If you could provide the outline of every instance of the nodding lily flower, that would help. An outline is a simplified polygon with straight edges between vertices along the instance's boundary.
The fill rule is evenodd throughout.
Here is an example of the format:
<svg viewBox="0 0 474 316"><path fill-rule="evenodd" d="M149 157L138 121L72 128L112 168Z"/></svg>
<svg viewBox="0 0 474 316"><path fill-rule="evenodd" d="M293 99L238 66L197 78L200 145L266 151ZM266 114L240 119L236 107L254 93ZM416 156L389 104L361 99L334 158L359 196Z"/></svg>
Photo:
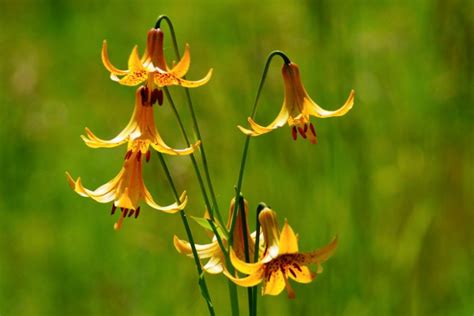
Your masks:
<svg viewBox="0 0 474 316"><path fill-rule="evenodd" d="M225 263L225 257L215 236L214 236L211 243L202 245L198 244L195 245L200 259L209 259L202 269L211 274L217 274L223 272L223 268ZM248 221L246 227L247 236L244 236L242 229L242 220L243 212L239 211L234 228L233 246L236 256L245 261L245 246L244 238L247 238L249 249L249 258L253 258L255 243L255 235L251 236L249 233ZM186 241L179 239L175 234L174 239L174 243L176 250L180 253L192 258L193 256L191 245ZM231 221L234 210L235 199L233 199L231 203L227 227L229 230L231 223ZM246 200L244 200L245 217L247 218L248 212L248 204ZM227 244L227 239L223 236L220 237L225 247Z"/></svg>
<svg viewBox="0 0 474 316"><path fill-rule="evenodd" d="M121 70L117 68L110 62L107 51L107 44L104 39L102 50L102 60L105 67L110 73L111 79L118 82L123 85L134 86L146 81L149 89L153 90L154 85L159 88L172 85L179 85L190 88L197 87L203 85L209 81L212 75L212 69L210 69L207 75L202 79L195 81L190 81L183 78L188 71L190 64L190 58L189 45L186 43L184 55L181 60L170 69L165 60L163 52L163 32L159 29L152 29L148 32L147 43L147 48L141 59L138 54L137 46L134 47L128 61L128 70Z"/></svg>
<svg viewBox="0 0 474 316"><path fill-rule="evenodd" d="M188 148L182 149L174 149L168 146L163 140L157 130L155 125L153 109L152 105L156 100L155 94L146 87L143 86L137 89L135 97L135 108L131 118L127 126L114 138L110 140L103 140L97 137L86 127L86 136L81 136L85 143L92 148L110 148L115 147L127 142L129 143L129 147L138 147L141 153L146 155L147 161L150 157L149 146L151 145L156 151L171 155L186 155L191 153L200 145L200 140ZM130 150L127 154L130 155Z"/></svg>
<svg viewBox="0 0 474 316"><path fill-rule="evenodd" d="M119 219L114 225L114 229L117 230L121 228L124 218L134 215L136 219L140 212L140 208L139 203L143 200L152 208L168 213L174 213L184 209L187 202L187 197L186 192L183 192L180 198L180 203L174 203L168 206L161 206L156 203L150 193L145 186L142 175L142 153L138 146L129 150L126 156L124 165L119 174L107 183L94 190L89 190L83 186L80 177L74 180L67 171L66 173L69 183L72 189L80 195L85 197L89 197L100 203L106 203L113 202L112 210L111 214L113 215L118 207L122 210Z"/></svg>
<svg viewBox="0 0 474 316"><path fill-rule="evenodd" d="M329 111L322 108L315 103L308 95L301 81L300 72L298 67L295 63L283 64L282 72L285 88L285 95L282 109L274 121L265 127L258 124L249 116L248 120L251 130L238 126L241 131L247 135L254 136L258 136L269 132L283 126L287 123L292 130L293 139L296 140L298 131L305 140L307 137L312 144L317 144L317 136L313 125L310 121L310 116L322 118L341 116L345 114L352 108L354 101L354 90L352 90L345 104L340 108L334 111Z"/></svg>
<svg viewBox="0 0 474 316"><path fill-rule="evenodd" d="M281 233L276 225L276 214L271 210L267 208L261 212L259 216L263 231L267 231L268 236L272 236L272 241L264 240L267 244L266 254L256 263L248 263L241 260L231 248L230 257L233 266L239 271L249 276L242 278L238 278L225 271L224 274L231 280L238 285L246 287L251 287L263 282L262 295L277 295L281 293L286 286L289 298L295 298L295 294L288 280L290 278L300 283L309 283L315 278L316 274L310 271L307 264L316 264L318 267L317 274L322 273L321 263L327 260L332 254L337 246L337 238L323 248L310 252L299 252L297 237L286 220ZM269 246L274 247L278 247L278 252L275 257L274 250L268 249ZM279 236L277 242L275 236Z"/></svg>

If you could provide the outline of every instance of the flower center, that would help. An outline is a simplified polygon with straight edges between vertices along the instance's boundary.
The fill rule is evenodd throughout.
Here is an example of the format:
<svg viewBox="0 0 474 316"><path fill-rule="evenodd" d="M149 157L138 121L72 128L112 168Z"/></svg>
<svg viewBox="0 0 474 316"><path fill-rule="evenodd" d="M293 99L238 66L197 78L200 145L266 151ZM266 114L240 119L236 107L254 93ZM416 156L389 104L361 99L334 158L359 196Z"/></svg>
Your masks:
<svg viewBox="0 0 474 316"><path fill-rule="evenodd" d="M140 213L140 207L136 207L138 208L136 210L132 209L121 208L121 212L120 216L118 220L114 225L114 229L118 231L121 227L123 223L124 218L133 216L135 213L135 218L139 218L138 217ZM115 204L113 204L112 207L111 215L114 215L116 208Z"/></svg>
<svg viewBox="0 0 474 316"><path fill-rule="evenodd" d="M292 134L293 140L297 140L298 131L303 138L304 139L309 138L309 139L312 144L316 144L317 142L317 135L314 127L312 123L299 123L301 124L293 125L292 128Z"/></svg>
<svg viewBox="0 0 474 316"><path fill-rule="evenodd" d="M300 254L283 254L274 259L267 263L264 267L264 276L266 281L268 281L271 275L279 270L285 275L289 272L292 276L296 278L295 270L301 272L302 270L300 266L299 262L303 262Z"/></svg>

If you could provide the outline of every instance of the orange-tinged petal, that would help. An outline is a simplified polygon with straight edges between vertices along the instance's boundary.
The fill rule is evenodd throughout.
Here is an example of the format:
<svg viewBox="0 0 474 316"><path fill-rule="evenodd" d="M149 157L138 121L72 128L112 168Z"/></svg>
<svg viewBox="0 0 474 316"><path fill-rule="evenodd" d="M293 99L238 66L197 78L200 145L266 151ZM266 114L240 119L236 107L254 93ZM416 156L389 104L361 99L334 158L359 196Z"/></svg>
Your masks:
<svg viewBox="0 0 474 316"><path fill-rule="evenodd" d="M324 109L320 107L313 101L308 97L305 101L304 107L307 109L309 114L317 117L324 118L340 116L344 115L353 107L354 101L355 91L351 90L350 94L347 100L343 106L338 109L333 111L329 111Z"/></svg>
<svg viewBox="0 0 474 316"><path fill-rule="evenodd" d="M157 138L156 142L151 144L152 147L159 152L171 155L179 155L179 156L183 155L187 155L193 152L199 146L201 142L199 141L198 141L190 147L182 149L176 149L172 148L165 144L163 140L161 138Z"/></svg>
<svg viewBox="0 0 474 316"><path fill-rule="evenodd" d="M118 69L113 65L111 63L108 55L107 48L107 43L105 39L103 42L101 55L102 61L105 67L111 74L116 75L125 75L129 72L127 71Z"/></svg>
<svg viewBox="0 0 474 316"><path fill-rule="evenodd" d="M280 234L279 249L279 254L288 254L297 253L298 251L298 241L296 236L294 232L291 227L292 226L289 226L287 221L285 218L285 222L282 230Z"/></svg>
<svg viewBox="0 0 474 316"><path fill-rule="evenodd" d="M239 271L246 274L251 274L255 273L262 267L262 263L248 263L239 259L235 253L235 252L232 248L230 251L230 257L232 265Z"/></svg>
<svg viewBox="0 0 474 316"><path fill-rule="evenodd" d="M217 241L207 244L195 244L196 249L200 259L204 259L209 258L213 256L218 253L220 249ZM189 242L180 239L175 235L173 239L174 245L178 252L192 257L193 256L192 252L192 248Z"/></svg>
<svg viewBox="0 0 474 316"><path fill-rule="evenodd" d="M283 106L280 112L274 121L269 124L269 125L265 127L258 124L251 118L249 116L248 121L253 131L253 132L249 133L245 131L250 131L240 127L241 131L248 135L255 136L261 135L269 132L273 130L281 127L285 125L287 122L289 118L289 113L286 107L284 106Z"/></svg>
<svg viewBox="0 0 474 316"><path fill-rule="evenodd" d="M265 295L277 295L281 293L285 287L285 280L282 271L279 269L274 271L270 274L270 278L264 284L262 290L262 294Z"/></svg>
<svg viewBox="0 0 474 316"><path fill-rule="evenodd" d="M315 274L309 270L309 268L305 266L299 266L299 270L297 267L290 267L293 272L288 273L289 276L294 280L300 283L309 283L315 278Z"/></svg>
<svg viewBox="0 0 474 316"><path fill-rule="evenodd" d="M82 140L86 143L86 145L92 148L110 148L115 147L127 142L130 135L136 127L136 123L134 124L130 124L121 132L117 136L110 140L104 140L96 136L91 130L86 127L85 130L87 136L81 135Z"/></svg>
<svg viewBox="0 0 474 316"><path fill-rule="evenodd" d="M180 85L187 88L193 88L201 86L205 84L211 79L212 75L213 69L211 68L205 77L199 80L193 81L183 79L179 79L179 85Z"/></svg>
<svg viewBox="0 0 474 316"><path fill-rule="evenodd" d="M265 250L263 254L262 262L267 262L274 258L278 257L279 251L279 244L280 234L276 214L272 209L266 208L261 211L259 215L259 219L264 237L265 245L266 245Z"/></svg>
<svg viewBox="0 0 474 316"><path fill-rule="evenodd" d="M187 43L185 46L185 50L183 56L179 62L172 68L171 72L176 76L179 78L181 78L186 75L189 69L190 63L190 57L189 46Z"/></svg>
<svg viewBox="0 0 474 316"><path fill-rule="evenodd" d="M135 86L147 80L148 76L148 74L146 70L142 70L140 71L136 71L128 74L119 80L118 81L120 84L128 86Z"/></svg>
<svg viewBox="0 0 474 316"><path fill-rule="evenodd" d="M249 287L255 286L261 282L263 278L263 272L262 270L258 270L258 271L246 277L242 278L237 278L233 276L228 272L225 269L223 272L225 276L231 280L231 281L240 286Z"/></svg>

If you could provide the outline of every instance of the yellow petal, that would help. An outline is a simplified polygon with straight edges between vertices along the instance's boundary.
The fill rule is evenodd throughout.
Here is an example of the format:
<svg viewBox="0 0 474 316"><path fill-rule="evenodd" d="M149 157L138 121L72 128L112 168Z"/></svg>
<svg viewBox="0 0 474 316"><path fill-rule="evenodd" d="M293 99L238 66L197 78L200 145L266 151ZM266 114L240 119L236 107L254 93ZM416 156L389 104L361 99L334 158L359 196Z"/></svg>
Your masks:
<svg viewBox="0 0 474 316"><path fill-rule="evenodd" d="M288 254L297 253L298 251L298 241L296 236L294 232L290 226L288 224L286 219L285 218L285 223L282 230L280 234L279 249L279 254Z"/></svg>
<svg viewBox="0 0 474 316"><path fill-rule="evenodd" d="M190 57L189 46L190 45L186 44L184 54L180 61L172 68L171 72L176 76L179 78L181 78L186 75L189 69L190 63Z"/></svg>
<svg viewBox="0 0 474 316"><path fill-rule="evenodd" d="M340 108L334 111L329 111L324 109L320 107L313 101L309 97L305 98L305 102L304 106L307 110L309 114L318 117L323 118L340 116L344 115L353 107L355 94L354 90L351 90L350 94L347 100L344 105Z"/></svg>
<svg viewBox="0 0 474 316"><path fill-rule="evenodd" d="M221 255L217 255L210 258L210 259L203 267L203 269L207 272L211 274L218 274L223 272L223 261L222 252Z"/></svg>
<svg viewBox="0 0 474 316"><path fill-rule="evenodd" d="M103 42L101 55L102 61L105 67L111 74L116 75L124 75L128 73L128 71L121 70L112 65L108 56L107 49L107 42L104 40Z"/></svg>
<svg viewBox="0 0 474 316"><path fill-rule="evenodd" d="M205 84L210 80L212 75L213 69L211 68L205 77L199 80L193 81L191 81L183 79L179 79L179 85L189 88L193 88L201 86Z"/></svg>
<svg viewBox="0 0 474 316"><path fill-rule="evenodd" d="M87 136L81 135L82 140L84 141L86 145L92 148L112 148L120 145L127 142L129 137L131 133L136 127L136 123L129 125L121 132L117 136L110 140L104 140L96 136L91 130L86 127L85 130Z"/></svg>
<svg viewBox="0 0 474 316"><path fill-rule="evenodd" d="M145 187L144 194L144 199L147 204L151 207L158 210L168 213L175 213L181 210L185 207L187 203L187 199L186 192L183 192L183 193L181 197L181 202L180 204L176 203L166 206L161 206L156 203L153 199L151 195Z"/></svg>
<svg viewBox="0 0 474 316"><path fill-rule="evenodd" d="M318 273L322 272L322 267L320 267L320 263L321 263L329 259L330 257L334 252L337 247L338 243L338 237L334 238L332 242L322 248L316 250L308 253L303 253L304 258L302 264L306 264L313 263L318 265L318 269L319 269Z"/></svg>
<svg viewBox="0 0 474 316"><path fill-rule="evenodd" d="M232 248L230 251L230 257L232 265L239 271L246 274L251 274L255 273L262 267L262 263L248 263L239 259L235 253L235 252Z"/></svg>
<svg viewBox="0 0 474 316"><path fill-rule="evenodd" d="M315 274L310 271L308 267L304 266L293 266L288 268L293 272L289 272L288 275L294 280L300 283L309 283L315 278Z"/></svg>
<svg viewBox="0 0 474 316"><path fill-rule="evenodd" d="M263 295L277 295L281 293L285 287L285 280L283 274L280 269L274 271L270 274L270 278L264 284L262 290Z"/></svg>
<svg viewBox="0 0 474 316"><path fill-rule="evenodd" d="M170 155L179 155L179 156L191 154L200 144L200 141L198 141L190 147L182 149L176 149L172 148L165 144L161 137L156 137L156 142L151 144L151 145L156 151Z"/></svg>
<svg viewBox="0 0 474 316"><path fill-rule="evenodd" d="M207 244L195 244L198 255L200 259L205 259L214 256L217 252L218 254L220 249L217 241ZM179 253L184 254L191 257L193 257L192 248L189 242L180 239L175 235L173 239L174 246Z"/></svg>
<svg viewBox="0 0 474 316"><path fill-rule="evenodd" d="M269 132L275 129L279 128L283 126L287 123L289 117L289 113L286 107L284 106L283 106L280 112L274 121L269 124L269 125L265 127L258 124L251 118L249 116L248 121L253 131L253 136L261 135ZM242 132L247 133L245 134L249 135L244 128L240 128Z"/></svg>
<svg viewBox="0 0 474 316"><path fill-rule="evenodd" d="M279 252L279 242L280 236L278 223L277 222L276 214L272 209L266 208L260 212L259 217L259 221L261 225L262 230L266 247L261 260L265 263L278 256Z"/></svg>
<svg viewBox="0 0 474 316"><path fill-rule="evenodd" d="M228 271L224 270L223 272L226 277L239 286L250 287L254 286L258 284L262 281L263 272L262 270L258 270L258 271L244 278L237 278L231 275Z"/></svg>

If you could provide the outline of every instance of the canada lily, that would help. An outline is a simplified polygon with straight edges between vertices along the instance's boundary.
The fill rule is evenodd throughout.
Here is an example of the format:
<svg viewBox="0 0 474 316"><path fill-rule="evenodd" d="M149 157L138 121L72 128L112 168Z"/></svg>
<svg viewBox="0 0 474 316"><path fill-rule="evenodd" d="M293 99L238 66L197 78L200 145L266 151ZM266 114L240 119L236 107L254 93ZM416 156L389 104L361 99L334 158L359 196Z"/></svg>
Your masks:
<svg viewBox="0 0 474 316"><path fill-rule="evenodd" d="M188 71L190 64L190 58L189 45L186 44L184 54L180 61L170 69L165 60L163 52L163 32L159 29L154 28L148 31L147 42L147 46L145 52L140 59L136 45L129 56L128 65L128 70L121 70L112 65L109 59L107 49L107 43L104 39L102 50L102 60L105 67L110 73L111 79L118 82L123 85L134 86L146 81L146 83L151 92L155 86L159 88L172 85L179 85L190 88L197 87L203 85L209 81L212 75L212 69L210 69L207 75L202 79L195 81L190 81L183 78Z"/></svg>
<svg viewBox="0 0 474 316"><path fill-rule="evenodd" d="M150 193L145 186L142 175L142 152L138 146L130 148L125 158L124 166L115 178L95 190L89 190L83 186L80 177L74 180L67 171L66 173L69 183L72 189L80 195L85 197L89 197L100 203L108 203L113 201L112 212L112 216L117 208L121 208L121 212L119 220L114 224L114 229L120 229L124 218L134 215L136 219L139 215L140 209L139 203L143 200L151 207L158 210L169 213L174 213L183 209L187 202L186 192L183 192L180 198L180 203L174 203L168 206L161 206L156 203Z"/></svg>
<svg viewBox="0 0 474 316"><path fill-rule="evenodd" d="M225 257L215 235L210 244L195 244L198 255L201 260L206 259L210 260L202 267L205 271L211 274L217 274L223 272L223 268L225 263ZM244 212L240 211L237 213L236 223L234 227L233 248L237 257L243 260L245 259L244 237L248 239L249 253L250 258L253 258L255 243L255 236L252 237L249 233L248 221L246 227L247 236L244 236L242 228L242 217ZM180 239L175 234L174 239L174 246L179 253L187 255L189 257L193 257L192 249L190 243ZM228 230L230 227L235 204L233 199L230 206L229 216L227 226ZM248 212L248 204L246 200L244 200L245 217L247 218ZM227 240L224 236L220 236L225 247L227 244Z"/></svg>
<svg viewBox="0 0 474 316"><path fill-rule="evenodd" d="M138 147L141 153L146 155L148 161L150 155L149 148L150 144L156 151L171 155L186 155L192 153L196 147L200 145L200 140L189 148L181 149L173 149L166 144L161 137L156 128L152 104L157 100L149 95L149 88L142 86L137 89L135 96L135 107L131 118L127 126L114 138L110 140L104 140L97 137L86 127L86 136L82 135L81 137L88 146L92 148L110 148L115 147L127 142L129 143L129 147Z"/></svg>
<svg viewBox="0 0 474 316"><path fill-rule="evenodd" d="M301 81L300 72L298 66L294 63L290 62L283 65L282 69L283 79L285 87L285 95L282 109L274 121L265 127L258 124L250 117L248 119L251 129L248 129L238 126L241 131L247 135L254 136L258 136L267 133L288 123L292 130L293 139L296 140L298 131L303 138L308 138L312 144L317 144L317 136L313 125L310 121L310 116L314 116L319 118L323 118L341 116L345 114L352 108L354 101L354 90L352 90L347 100L343 106L337 110L331 111L326 110L317 105L308 95Z"/></svg>
<svg viewBox="0 0 474 316"><path fill-rule="evenodd" d="M257 263L247 263L238 258L233 250L230 251L230 258L233 266L239 271L249 276L242 278L238 278L225 271L224 274L235 283L240 286L249 287L255 286L263 281L262 295L277 295L281 293L286 286L289 298L294 298L295 294L288 280L290 278L300 283L309 283L317 276L307 268L307 264L316 264L318 267L317 274L322 272L321 263L327 260L332 254L337 246L337 238L323 248L310 252L299 252L297 237L286 221L281 232L276 224L276 214L271 210L267 208L260 213L259 219L265 233L267 230L267 236L279 237L276 244L273 239L270 243L273 247L279 247L276 256L274 251L268 251ZM268 240L265 240L268 248L269 245Z"/></svg>

